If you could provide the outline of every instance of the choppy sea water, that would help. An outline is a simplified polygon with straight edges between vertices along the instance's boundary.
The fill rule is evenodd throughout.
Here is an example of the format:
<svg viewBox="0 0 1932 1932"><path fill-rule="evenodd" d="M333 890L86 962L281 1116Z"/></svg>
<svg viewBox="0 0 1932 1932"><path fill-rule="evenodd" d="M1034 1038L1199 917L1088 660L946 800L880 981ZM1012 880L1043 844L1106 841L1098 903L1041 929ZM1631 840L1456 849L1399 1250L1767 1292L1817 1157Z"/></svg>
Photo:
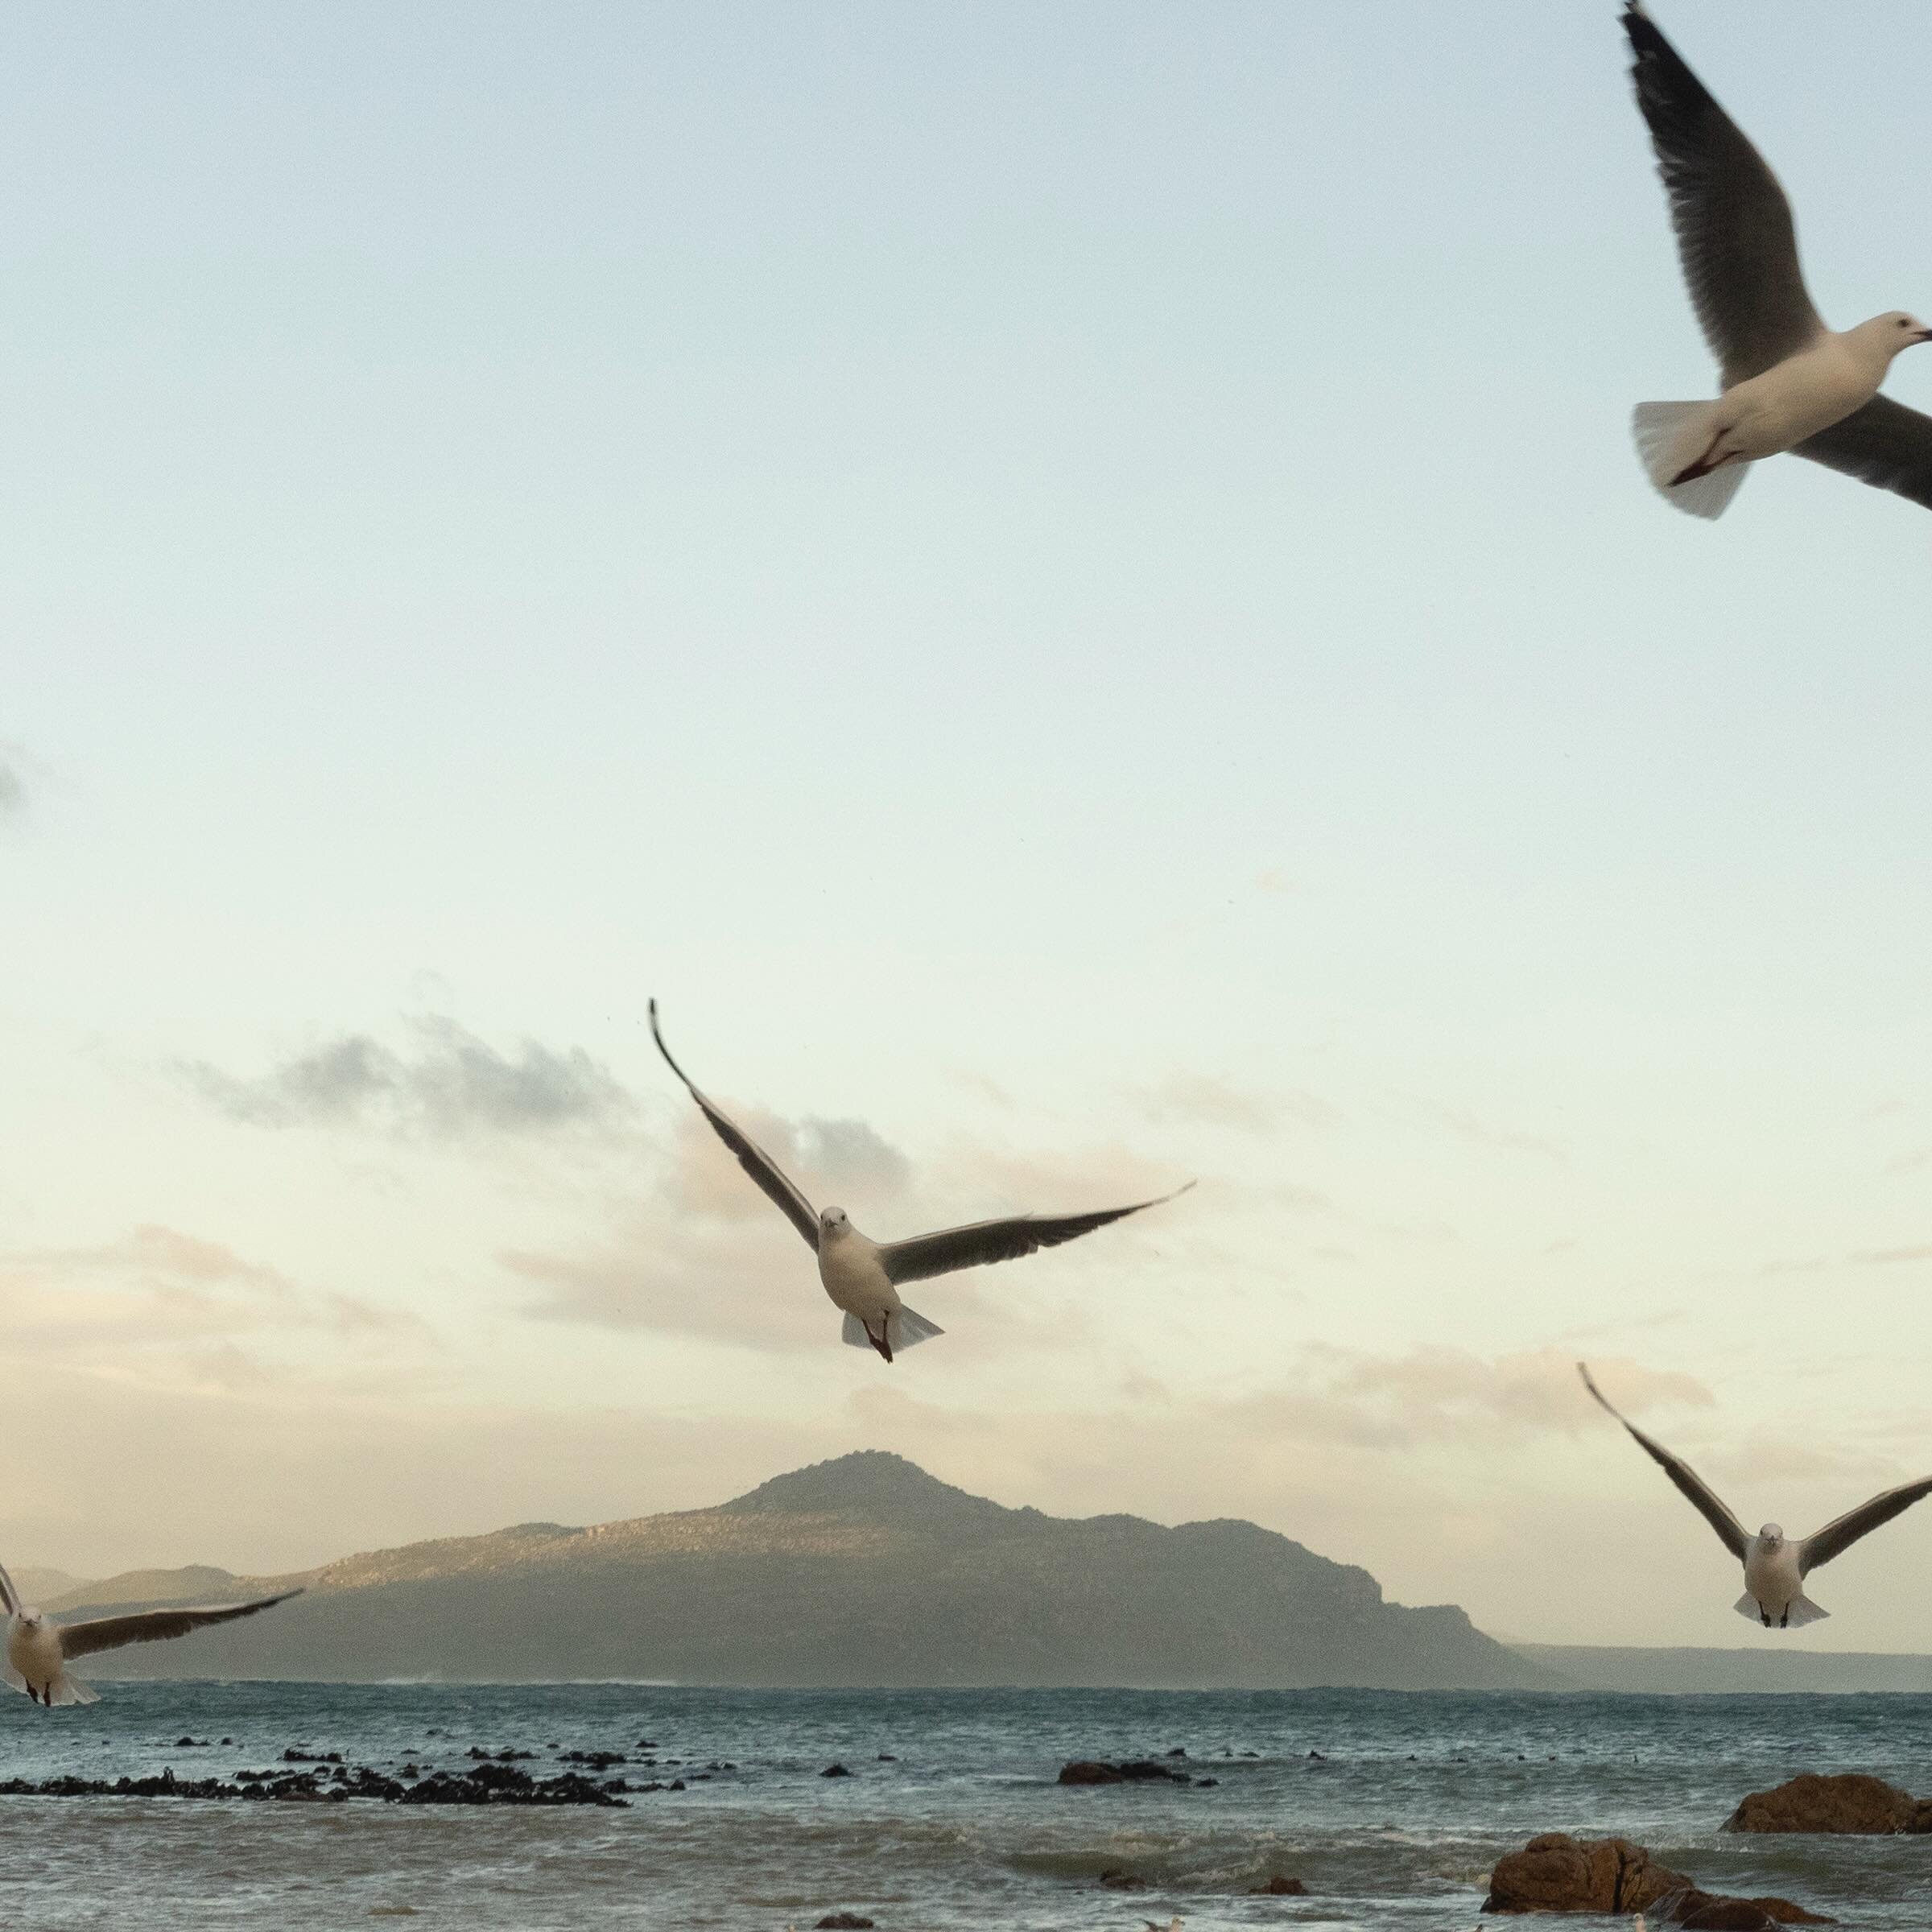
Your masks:
<svg viewBox="0 0 1932 1932"><path fill-rule="evenodd" d="M374 1922L480 1928L803 1927L836 1909L861 1912L886 1932L997 1927L1065 1932L1183 1918L1192 1932L1258 1926L1468 1932L1493 1858L1542 1830L1629 1835L1712 1889L1781 1893L1872 1932L1932 1927L1932 1839L1724 1838L1716 1829L1740 1797L1804 1769L1868 1770L1922 1793L1932 1786L1932 1698L1909 1696L1656 1698L1497 1694L725 1690L613 1685L498 1686L116 1682L94 1707L45 1712L14 1696L0 1703L0 1777L233 1774L300 1746L376 1767L466 1767L469 1748L533 1749L539 1776L567 1749L617 1750L632 1761L605 1775L686 1778L687 1790L638 1795L624 1811L0 1798L0 1909L10 1929L333 1927ZM1059 1786L1063 1760L1161 1756L1178 1748L1204 1785ZM1306 1898L1249 1897L1274 1872L1302 1877ZM1145 1890L1102 1887L1106 1870L1145 1877ZM235 1739L232 1747L183 1750L182 1736Z"/></svg>

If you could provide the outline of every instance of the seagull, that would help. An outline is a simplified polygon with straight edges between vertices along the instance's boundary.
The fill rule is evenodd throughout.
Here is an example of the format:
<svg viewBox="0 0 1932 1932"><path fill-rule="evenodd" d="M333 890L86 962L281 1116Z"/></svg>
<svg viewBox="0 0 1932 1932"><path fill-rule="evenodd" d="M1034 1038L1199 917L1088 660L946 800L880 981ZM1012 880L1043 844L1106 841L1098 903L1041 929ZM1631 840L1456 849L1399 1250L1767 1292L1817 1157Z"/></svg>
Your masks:
<svg viewBox="0 0 1932 1932"><path fill-rule="evenodd" d="M717 1134L759 1188L783 1212L818 1256L820 1279L828 1297L844 1313L842 1339L848 1346L873 1348L890 1364L896 1352L944 1331L902 1302L897 1290L901 1284L1026 1255L1064 1243L1119 1220L1171 1199L1195 1185L1191 1180L1170 1194L1130 1205L1059 1217L1024 1216L990 1220L890 1243L875 1243L853 1227L844 1209L832 1206L816 1212L796 1184L685 1075L662 1038L654 998L648 1005L651 1030L663 1057Z"/></svg>
<svg viewBox="0 0 1932 1932"><path fill-rule="evenodd" d="M303 1593L299 1588L243 1603L219 1606L171 1608L119 1614L64 1624L49 1622L39 1608L22 1603L9 1575L0 1567L0 1605L7 1614L4 1659L0 1664L0 1680L46 1707L92 1704L99 1695L89 1686L68 1673L65 1666L72 1659L128 1645L179 1637L203 1627L250 1616Z"/></svg>
<svg viewBox="0 0 1932 1932"><path fill-rule="evenodd" d="M1769 1628L1801 1627L1830 1615L1804 1595L1802 1583L1808 1573L1932 1492L1932 1476L1889 1490L1841 1516L1810 1537L1790 1539L1777 1523L1765 1523L1754 1537L1748 1534L1733 1513L1686 1463L1629 1422L1600 1393L1583 1363L1576 1364L1588 1393L1625 1429L1711 1525L1727 1548L1744 1564L1746 1590L1734 1607L1739 1614Z"/></svg>
<svg viewBox="0 0 1932 1932"><path fill-rule="evenodd" d="M1628 0L1621 21L1632 45L1637 100L1653 137L1690 293L1706 339L1721 365L1722 393L1716 401L1646 402L1636 406L1633 432L1650 481L1677 508L1708 519L1722 514L1752 461L1787 450L1932 508L1932 419L1877 394L1893 357L1904 348L1932 339L1932 330L1905 311L1890 311L1840 333L1826 328L1803 286L1790 203L1766 163L1690 69L1637 0Z"/></svg>

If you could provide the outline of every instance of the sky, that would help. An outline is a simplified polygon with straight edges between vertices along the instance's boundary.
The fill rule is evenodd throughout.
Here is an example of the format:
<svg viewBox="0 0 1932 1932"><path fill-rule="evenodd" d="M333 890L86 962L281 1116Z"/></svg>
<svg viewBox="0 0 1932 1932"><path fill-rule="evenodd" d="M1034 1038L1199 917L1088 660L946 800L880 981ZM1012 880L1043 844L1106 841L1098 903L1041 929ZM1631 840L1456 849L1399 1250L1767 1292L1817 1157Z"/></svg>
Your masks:
<svg viewBox="0 0 1932 1932"><path fill-rule="evenodd" d="M1672 514L1645 485L1627 433L1633 402L1710 392L1610 0L1421 5L353 4L27 5L0 79L7 347L0 375L0 1401L8 1420L0 1554L85 1575L192 1561L268 1574L418 1538L709 1505L805 1461L879 1447L1009 1505L1255 1521L1503 1635L1559 1642L1751 1644L1725 1552L1575 1381L1573 1361L1707 1474L1747 1520L1802 1530L1932 1465L1932 1053L1924 512L1793 459L1761 465L1720 525ZM1790 189L1813 295L1835 324L1932 299L1917 257L1932 12L1707 4L1655 10ZM920 1286L913 1302L948 1332L893 1365L841 1346L808 1252L716 1146L649 1042L648 996L688 1072L881 1239L1005 1211L1085 1209L1199 1180L1183 1199L1051 1255ZM1907 1517L1821 1574L1810 1649L1920 1649L1932 1511ZM1905 357L1889 391L1932 407L1932 360Z"/></svg>

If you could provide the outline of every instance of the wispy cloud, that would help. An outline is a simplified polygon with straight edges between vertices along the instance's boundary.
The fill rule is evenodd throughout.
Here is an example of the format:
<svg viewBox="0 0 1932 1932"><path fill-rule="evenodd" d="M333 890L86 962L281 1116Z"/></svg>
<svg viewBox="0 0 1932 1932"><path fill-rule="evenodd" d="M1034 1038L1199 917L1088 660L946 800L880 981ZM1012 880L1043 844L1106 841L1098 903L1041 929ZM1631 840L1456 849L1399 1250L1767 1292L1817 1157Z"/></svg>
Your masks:
<svg viewBox="0 0 1932 1932"><path fill-rule="evenodd" d="M0 1252L0 1356L62 1361L118 1375L149 1373L161 1364L175 1380L196 1361L225 1350L237 1360L243 1345L295 1330L353 1344L381 1338L386 1347L401 1334L425 1332L415 1319L384 1311L354 1296L304 1290L279 1270L246 1259L225 1246L161 1225L143 1225L115 1242L94 1247Z"/></svg>
<svg viewBox="0 0 1932 1932"><path fill-rule="evenodd" d="M407 1021L408 1045L400 1052L367 1034L339 1037L251 1077L237 1076L204 1062L186 1063L178 1070L204 1100L234 1121L270 1128L364 1125L438 1138L475 1133L512 1133L572 1128L610 1129L628 1120L636 1104L608 1069L580 1047L559 1051L526 1038L513 1055L502 1053L452 1019L430 1014Z"/></svg>
<svg viewBox="0 0 1932 1932"><path fill-rule="evenodd" d="M3 747L0 747L0 822L23 815L27 808L27 794L24 781L16 764Z"/></svg>
<svg viewBox="0 0 1932 1932"><path fill-rule="evenodd" d="M1159 1080L1128 1090L1136 1111L1150 1125L1205 1125L1257 1134L1272 1132L1286 1118L1310 1127L1325 1128L1336 1124L1341 1117L1336 1109L1315 1096L1302 1092L1268 1093L1209 1074L1178 1071Z"/></svg>

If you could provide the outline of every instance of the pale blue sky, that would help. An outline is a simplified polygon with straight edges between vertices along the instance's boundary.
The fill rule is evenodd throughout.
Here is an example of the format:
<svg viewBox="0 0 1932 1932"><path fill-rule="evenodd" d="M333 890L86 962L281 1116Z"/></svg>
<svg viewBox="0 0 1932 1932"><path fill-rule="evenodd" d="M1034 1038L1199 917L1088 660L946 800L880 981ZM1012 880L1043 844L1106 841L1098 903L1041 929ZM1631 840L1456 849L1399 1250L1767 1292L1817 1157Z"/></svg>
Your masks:
<svg viewBox="0 0 1932 1932"><path fill-rule="evenodd" d="M0 754L25 803L1 811L0 1141L0 1396L34 1417L40 1490L0 1516L9 1560L289 1566L407 1537L707 1502L807 1456L886 1445L1008 1501L1257 1519L1525 1636L1748 1641L1716 1544L1563 1378L1583 1347L1751 1515L1799 1524L1932 1463L1919 1388L1932 1245L1924 512L1796 461L1765 465L1717 527L1672 516L1644 485L1625 429L1631 402L1708 389L1610 2L1439 6L31 6L15 15L5 76ZM1659 16L1793 192L1813 293L1832 321L1932 303L1923 233L1925 10L1862 6L1821 39L1813 6L1678 4ZM927 1296L949 1335L893 1369L838 1347L803 1249L754 1195L735 1218L642 1029L650 990L694 1077L778 1121L862 1119L912 1166L835 1178L877 1232L1202 1178L1160 1220ZM582 1051L630 1100L557 1125L429 1125L439 1015L502 1056ZM268 1127L221 1113L192 1064L239 1080L365 1034L413 1069L345 1115ZM1920 1572L1932 1523L1909 1520L1834 1573L1821 1643L1921 1646L1901 1581ZM234 1463L196 1497L57 1478L139 1426L191 1431ZM1596 1604L1538 1554L1582 1508L1615 1513ZM1610 1556L1636 1538L1684 1554L1683 1592L1635 1587ZM708 1329L638 1312L727 1282ZM1932 404L1932 355L1898 363L1892 392Z"/></svg>

